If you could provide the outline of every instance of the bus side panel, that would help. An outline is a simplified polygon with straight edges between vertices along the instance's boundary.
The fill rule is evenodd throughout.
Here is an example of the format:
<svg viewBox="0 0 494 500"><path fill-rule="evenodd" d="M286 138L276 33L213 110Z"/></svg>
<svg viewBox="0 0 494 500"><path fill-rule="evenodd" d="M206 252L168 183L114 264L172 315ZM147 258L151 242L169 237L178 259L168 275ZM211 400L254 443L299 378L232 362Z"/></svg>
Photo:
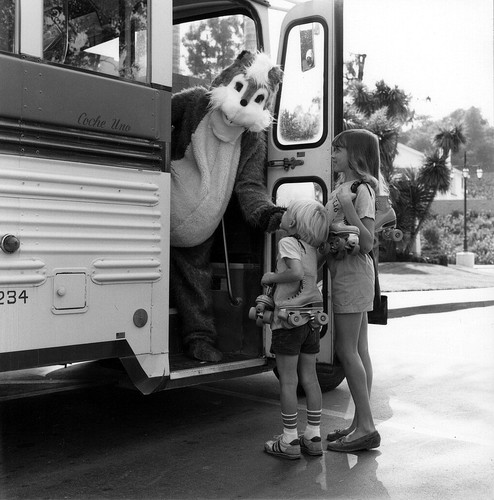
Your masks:
<svg viewBox="0 0 494 500"><path fill-rule="evenodd" d="M79 70L68 70L67 67L47 64L41 64L37 61L0 54L0 88L10 99L2 99L1 117L18 119L19 117L26 122L38 122L55 125L61 128L66 127L84 129L89 131L152 139L170 140L159 127L162 112L169 112L169 109L159 109L163 104L158 90L142 85Z"/></svg>
<svg viewBox="0 0 494 500"><path fill-rule="evenodd" d="M168 317L169 175L165 173L36 158L0 155L0 205L1 235L11 234L20 240L20 248L11 254L0 251L0 367L2 371L102 357L116 353L141 359L140 365L147 377L161 377L167 374ZM100 346L111 346L107 351Z"/></svg>

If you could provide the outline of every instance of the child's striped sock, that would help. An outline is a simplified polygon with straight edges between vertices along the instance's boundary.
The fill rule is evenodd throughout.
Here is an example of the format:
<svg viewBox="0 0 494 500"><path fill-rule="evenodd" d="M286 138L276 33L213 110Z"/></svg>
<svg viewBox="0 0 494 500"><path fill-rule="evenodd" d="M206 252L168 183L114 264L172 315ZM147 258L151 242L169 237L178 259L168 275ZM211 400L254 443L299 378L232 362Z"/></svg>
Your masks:
<svg viewBox="0 0 494 500"><path fill-rule="evenodd" d="M282 413L281 412L283 424L283 440L288 444L292 442L293 440L298 438L297 424L298 412L290 415Z"/></svg>
<svg viewBox="0 0 494 500"><path fill-rule="evenodd" d="M320 425L322 410L307 410L307 426L304 433L304 437L309 440L316 436L320 437Z"/></svg>

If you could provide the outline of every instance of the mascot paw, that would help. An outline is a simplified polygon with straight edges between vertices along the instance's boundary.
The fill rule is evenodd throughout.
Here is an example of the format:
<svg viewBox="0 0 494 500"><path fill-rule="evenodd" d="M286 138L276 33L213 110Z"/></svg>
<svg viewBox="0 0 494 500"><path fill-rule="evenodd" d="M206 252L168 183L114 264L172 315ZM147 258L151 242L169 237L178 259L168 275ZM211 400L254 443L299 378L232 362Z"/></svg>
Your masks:
<svg viewBox="0 0 494 500"><path fill-rule="evenodd" d="M270 233L278 230L280 225L283 214L286 210L286 208L282 207L274 207L273 211L270 215L266 226L266 231Z"/></svg>
<svg viewBox="0 0 494 500"><path fill-rule="evenodd" d="M188 352L187 351L188 356L201 361L218 362L222 360L223 356L221 352L209 343L203 340L197 340L189 343Z"/></svg>

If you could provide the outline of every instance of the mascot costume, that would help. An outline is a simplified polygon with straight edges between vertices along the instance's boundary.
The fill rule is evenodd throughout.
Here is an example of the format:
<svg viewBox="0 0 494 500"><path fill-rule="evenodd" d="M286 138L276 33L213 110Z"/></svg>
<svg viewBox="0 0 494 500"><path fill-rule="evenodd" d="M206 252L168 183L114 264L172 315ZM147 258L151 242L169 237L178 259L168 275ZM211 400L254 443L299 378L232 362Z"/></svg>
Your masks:
<svg viewBox="0 0 494 500"><path fill-rule="evenodd" d="M217 362L222 359L222 353L214 347L217 335L213 319L211 284L212 272L210 258L214 232L219 225L234 191L246 221L263 231L273 232L278 228L284 209L273 204L268 195L265 182L266 129L272 121L271 106L282 78L282 72L265 54L243 51L234 62L214 79L209 90L202 87L186 89L172 96L171 187L171 291L181 320L184 347L188 356L204 361Z"/></svg>

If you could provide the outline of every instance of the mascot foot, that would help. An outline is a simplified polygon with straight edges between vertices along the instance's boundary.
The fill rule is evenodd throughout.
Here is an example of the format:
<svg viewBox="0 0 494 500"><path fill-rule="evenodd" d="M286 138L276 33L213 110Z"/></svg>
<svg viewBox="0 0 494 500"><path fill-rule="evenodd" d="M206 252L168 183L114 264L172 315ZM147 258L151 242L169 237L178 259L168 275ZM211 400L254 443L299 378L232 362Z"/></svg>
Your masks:
<svg viewBox="0 0 494 500"><path fill-rule="evenodd" d="M209 343L203 340L197 340L190 343L188 349L188 355L193 358L203 361L214 362L218 362L222 360L223 356L221 352Z"/></svg>

